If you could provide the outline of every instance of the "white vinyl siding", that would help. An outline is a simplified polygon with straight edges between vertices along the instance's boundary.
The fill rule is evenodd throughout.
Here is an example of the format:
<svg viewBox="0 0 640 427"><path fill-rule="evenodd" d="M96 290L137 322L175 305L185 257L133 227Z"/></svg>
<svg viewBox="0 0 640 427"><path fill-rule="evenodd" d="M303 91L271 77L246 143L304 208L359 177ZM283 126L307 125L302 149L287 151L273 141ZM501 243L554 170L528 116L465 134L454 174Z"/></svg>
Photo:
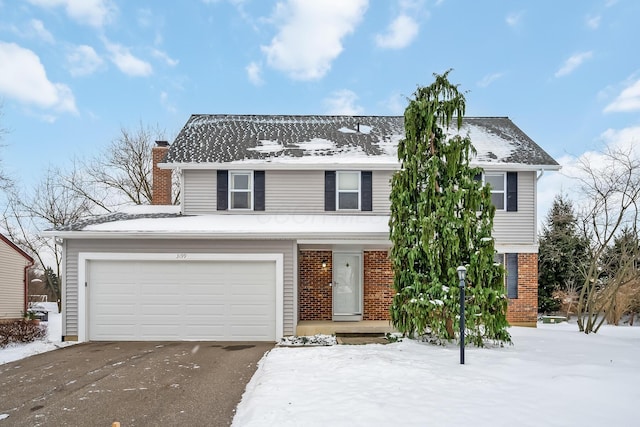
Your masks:
<svg viewBox="0 0 640 427"><path fill-rule="evenodd" d="M217 196L216 189L217 176L215 170L183 170L183 175L182 179L183 183L182 206L183 213L186 215L209 214L216 212L217 204L216 200Z"/></svg>
<svg viewBox="0 0 640 427"><path fill-rule="evenodd" d="M498 244L536 244L537 240L535 199L536 183L536 173L532 171L530 172L518 172L518 212L495 211L493 236Z"/></svg>
<svg viewBox="0 0 640 427"><path fill-rule="evenodd" d="M372 203L373 211L377 214L390 214L390 200L389 198L391 190L391 179L393 175L393 171L373 171L372 176Z"/></svg>
<svg viewBox="0 0 640 427"><path fill-rule="evenodd" d="M324 171L284 171L268 170L265 174L265 211L278 214L282 213L301 214L323 212L324 200Z"/></svg>
<svg viewBox="0 0 640 427"><path fill-rule="evenodd" d="M25 258L12 247L2 240L0 240L0 319L9 319L20 318L24 309L24 269L30 262Z"/></svg>
<svg viewBox="0 0 640 427"><path fill-rule="evenodd" d="M338 212L324 212L324 171L292 171L266 170L265 175L265 212L280 214L314 214L321 213L335 214ZM183 170L183 185L182 206L184 215L218 214L222 212L216 210L216 170L190 170ZM390 210L389 196L391 187L390 181L393 171L372 171L372 212L365 212L361 214L388 214ZM353 210L344 212L352 214Z"/></svg>

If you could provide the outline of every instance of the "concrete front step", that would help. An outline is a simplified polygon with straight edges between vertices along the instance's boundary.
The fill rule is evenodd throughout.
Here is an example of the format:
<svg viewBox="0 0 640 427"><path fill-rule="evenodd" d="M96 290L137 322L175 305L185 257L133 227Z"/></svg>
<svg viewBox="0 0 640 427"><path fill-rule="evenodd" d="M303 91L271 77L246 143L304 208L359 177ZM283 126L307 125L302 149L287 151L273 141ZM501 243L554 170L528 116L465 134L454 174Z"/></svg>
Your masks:
<svg viewBox="0 0 640 427"><path fill-rule="evenodd" d="M383 335L387 333L397 332L388 321L364 321L344 322L322 321L300 321L297 326L296 331L296 336L309 336L319 334L335 335L342 334L376 334Z"/></svg>

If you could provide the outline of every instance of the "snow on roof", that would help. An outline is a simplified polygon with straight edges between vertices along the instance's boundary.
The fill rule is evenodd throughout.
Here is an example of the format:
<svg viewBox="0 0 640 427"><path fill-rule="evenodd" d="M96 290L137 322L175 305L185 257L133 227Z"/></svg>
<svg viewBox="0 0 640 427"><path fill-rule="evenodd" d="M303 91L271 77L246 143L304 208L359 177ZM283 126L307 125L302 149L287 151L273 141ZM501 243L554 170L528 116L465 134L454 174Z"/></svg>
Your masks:
<svg viewBox="0 0 640 427"><path fill-rule="evenodd" d="M96 218L85 222L76 224L72 227L49 232L45 234L59 235L64 233L82 231L88 238L92 233L137 234L171 234L176 233L209 236L213 235L218 236L240 237L245 236L257 237L286 238L305 236L319 236L348 234L369 236L374 235L387 238L389 230L389 216L365 215L286 215L226 214L187 216L176 214L149 213L134 215L118 213Z"/></svg>
<svg viewBox="0 0 640 427"><path fill-rule="evenodd" d="M272 116L250 115L193 115L184 126L167 154L166 163L176 165L210 163L220 164L253 163L292 164L301 163L335 163L339 164L354 163L392 164L397 162L397 144L404 136L404 118L400 116ZM476 163L516 164L557 167L558 163L506 117L466 117L460 130L452 128L447 133L470 136L477 151Z"/></svg>

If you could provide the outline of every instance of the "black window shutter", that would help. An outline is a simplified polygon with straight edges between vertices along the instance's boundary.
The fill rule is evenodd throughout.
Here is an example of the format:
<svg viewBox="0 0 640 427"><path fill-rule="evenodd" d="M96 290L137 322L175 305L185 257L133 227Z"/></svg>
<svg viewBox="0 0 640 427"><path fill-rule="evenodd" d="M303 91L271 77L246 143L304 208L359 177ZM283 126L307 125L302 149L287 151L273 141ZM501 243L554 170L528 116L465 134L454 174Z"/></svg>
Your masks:
<svg viewBox="0 0 640 427"><path fill-rule="evenodd" d="M217 210L228 210L228 171L224 170L217 170Z"/></svg>
<svg viewBox="0 0 640 427"><path fill-rule="evenodd" d="M518 193L517 189L518 185L518 172L507 172L507 211L516 212L518 209Z"/></svg>
<svg viewBox="0 0 640 427"><path fill-rule="evenodd" d="M361 211L372 211L372 171L361 171Z"/></svg>
<svg viewBox="0 0 640 427"><path fill-rule="evenodd" d="M254 171L254 211L265 211L265 171Z"/></svg>
<svg viewBox="0 0 640 427"><path fill-rule="evenodd" d="M507 297L513 299L518 298L518 253L507 253L505 257L507 274Z"/></svg>
<svg viewBox="0 0 640 427"><path fill-rule="evenodd" d="M481 182L482 180L482 174L479 173L474 176L474 180L477 181Z"/></svg>
<svg viewBox="0 0 640 427"><path fill-rule="evenodd" d="M336 211L336 171L325 171L325 211Z"/></svg>

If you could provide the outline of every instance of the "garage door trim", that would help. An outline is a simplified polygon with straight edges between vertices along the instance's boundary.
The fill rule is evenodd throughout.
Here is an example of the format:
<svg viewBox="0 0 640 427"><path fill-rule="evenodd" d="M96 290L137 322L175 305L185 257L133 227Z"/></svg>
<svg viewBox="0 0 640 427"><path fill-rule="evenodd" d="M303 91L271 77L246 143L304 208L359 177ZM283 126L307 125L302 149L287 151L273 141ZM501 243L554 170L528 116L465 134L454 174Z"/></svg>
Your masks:
<svg viewBox="0 0 640 427"><path fill-rule="evenodd" d="M179 262L198 261L275 261L276 278L275 276L276 294L275 308L276 312L276 339L283 337L283 323L284 319L283 304L284 289L283 264L283 254L274 253L262 254L226 253L222 254L200 253L107 253L81 252L78 256L78 287L77 291L78 299L78 341L82 342L87 341L87 325L88 319L86 295L87 269L88 261L112 260L133 261L175 261Z"/></svg>

